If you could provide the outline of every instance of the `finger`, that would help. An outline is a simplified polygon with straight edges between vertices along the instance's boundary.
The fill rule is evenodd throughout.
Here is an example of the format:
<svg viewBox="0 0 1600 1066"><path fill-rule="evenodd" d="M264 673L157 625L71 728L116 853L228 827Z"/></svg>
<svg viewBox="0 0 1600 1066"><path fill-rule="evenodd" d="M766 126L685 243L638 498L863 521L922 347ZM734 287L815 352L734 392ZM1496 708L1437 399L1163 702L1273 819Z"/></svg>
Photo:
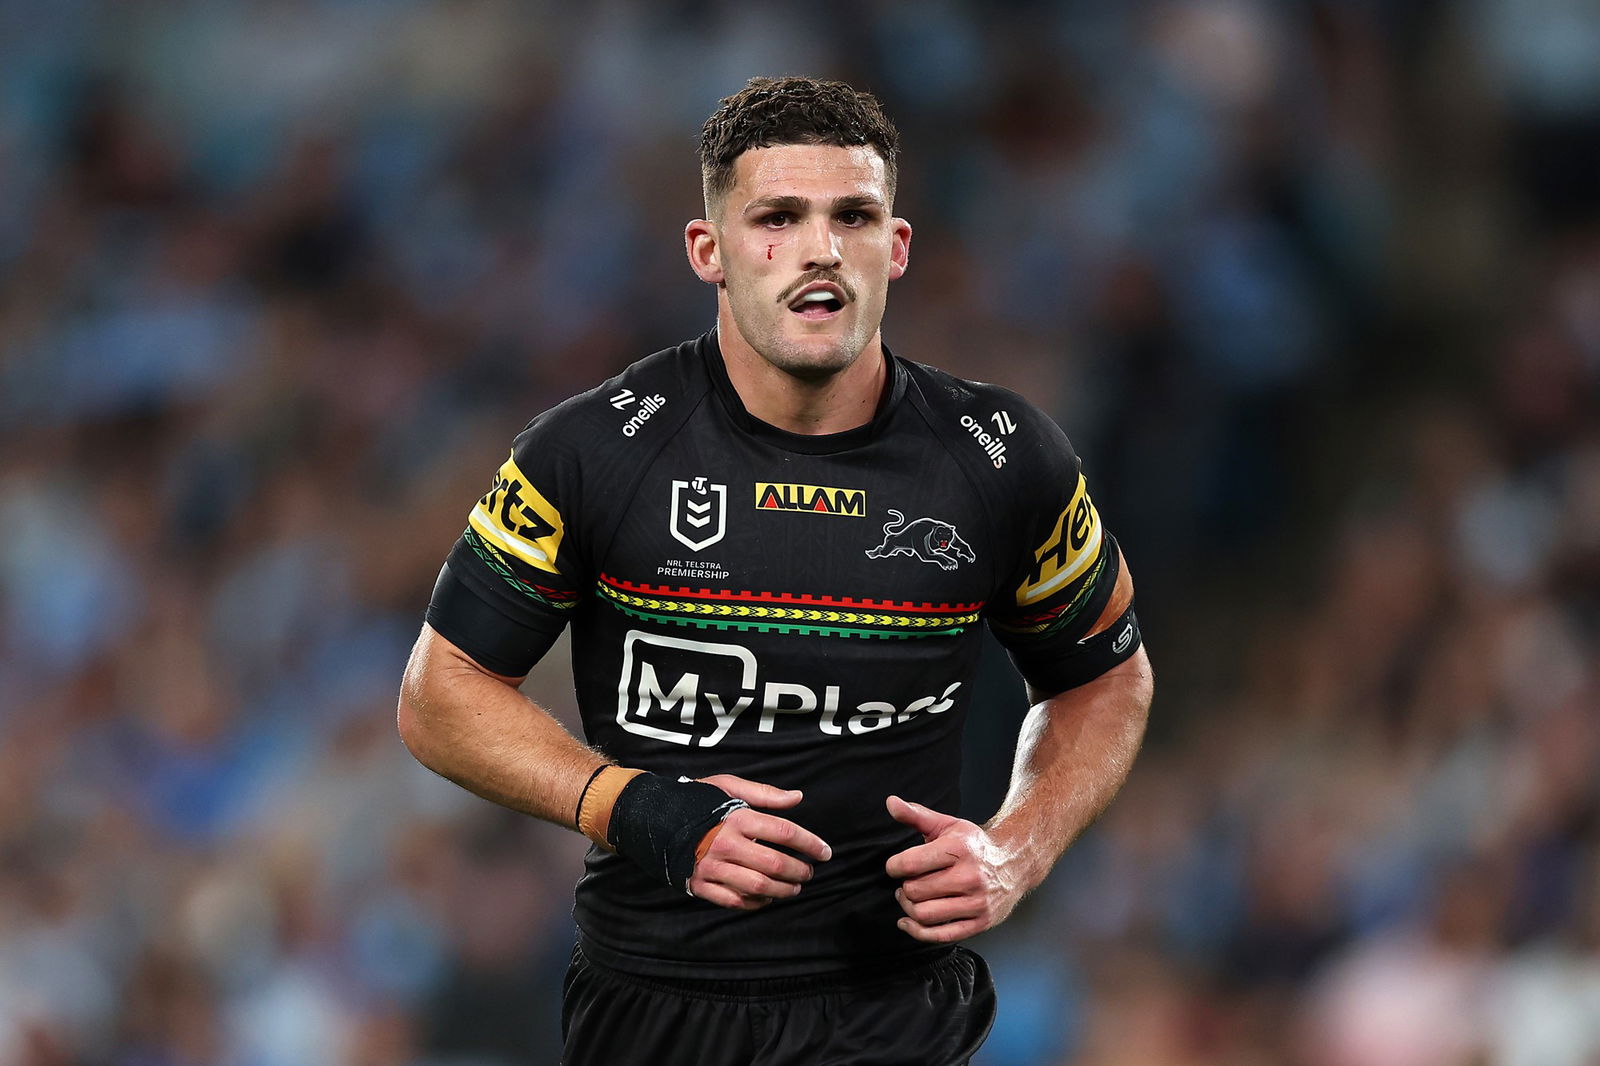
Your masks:
<svg viewBox="0 0 1600 1066"><path fill-rule="evenodd" d="M706 882L697 877L689 882L690 895L724 908L738 910L755 910L772 903L770 898L745 896L722 885L711 882Z"/></svg>
<svg viewBox="0 0 1600 1066"><path fill-rule="evenodd" d="M810 865L799 859L754 841L746 839L736 834L721 834L708 852L701 862L720 862L743 867L777 880L799 884L810 880L814 872Z"/></svg>
<svg viewBox="0 0 1600 1066"><path fill-rule="evenodd" d="M907 916L925 927L940 925L960 920L980 918L985 913L982 898L972 896L947 897L921 902L913 902L905 898L903 894L897 893L897 898Z"/></svg>
<svg viewBox="0 0 1600 1066"><path fill-rule="evenodd" d="M754 781L730 774L719 774L699 780L722 789L732 797L741 799L753 806L772 809L785 809L797 805L803 797L802 791L795 789L781 789L769 784Z"/></svg>
<svg viewBox="0 0 1600 1066"><path fill-rule="evenodd" d="M831 847L819 837L789 820L750 809L743 809L730 813L724 824L734 827L740 834L751 839L781 845L820 861L827 861L832 855Z"/></svg>
<svg viewBox="0 0 1600 1066"><path fill-rule="evenodd" d="M977 870L969 864L959 864L927 875L905 879L898 891L912 902L923 902L928 900L960 896L973 896L982 894L985 887Z"/></svg>
<svg viewBox="0 0 1600 1066"><path fill-rule="evenodd" d="M930 926L926 926L909 917L897 921L897 927L915 939L931 943L950 943L975 935L987 928L986 924L976 919L969 919Z"/></svg>
<svg viewBox="0 0 1600 1066"><path fill-rule="evenodd" d="M911 826L928 837L936 836L953 824L960 820L955 816L941 813L919 804L906 801L897 796L892 795L886 798L886 809L895 820Z"/></svg>
<svg viewBox="0 0 1600 1066"><path fill-rule="evenodd" d="M935 841L910 848L891 856L886 863L886 871L891 878L904 879L916 877L948 868L960 861L962 855L953 851L945 842Z"/></svg>
<svg viewBox="0 0 1600 1066"><path fill-rule="evenodd" d="M801 884L776 880L749 868L730 863L721 862L705 864L706 870L696 872L705 882L724 886L742 895L781 899L791 898L801 892Z"/></svg>

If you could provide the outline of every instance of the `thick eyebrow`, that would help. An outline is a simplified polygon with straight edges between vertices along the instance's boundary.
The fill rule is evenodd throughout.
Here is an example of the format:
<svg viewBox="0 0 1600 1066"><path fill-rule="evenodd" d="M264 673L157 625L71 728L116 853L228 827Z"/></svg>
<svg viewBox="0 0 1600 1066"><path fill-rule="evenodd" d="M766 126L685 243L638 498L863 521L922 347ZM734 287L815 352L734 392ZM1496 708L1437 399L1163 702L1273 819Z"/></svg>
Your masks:
<svg viewBox="0 0 1600 1066"><path fill-rule="evenodd" d="M833 211L837 213L848 210L860 210L881 209L885 206L882 201L876 197L863 194L838 197L833 201Z"/></svg>
<svg viewBox="0 0 1600 1066"><path fill-rule="evenodd" d="M795 213L803 213L810 205L810 200L796 195L772 195L759 198L749 203L745 209L744 214L754 214L769 211L785 211Z"/></svg>
<svg viewBox="0 0 1600 1066"><path fill-rule="evenodd" d="M771 211L785 211L802 215L811 205L811 200L795 195L773 195L759 198L749 203L743 212L748 215ZM848 210L881 209L885 206L878 197L864 194L854 194L835 198L832 203L832 211L836 213Z"/></svg>

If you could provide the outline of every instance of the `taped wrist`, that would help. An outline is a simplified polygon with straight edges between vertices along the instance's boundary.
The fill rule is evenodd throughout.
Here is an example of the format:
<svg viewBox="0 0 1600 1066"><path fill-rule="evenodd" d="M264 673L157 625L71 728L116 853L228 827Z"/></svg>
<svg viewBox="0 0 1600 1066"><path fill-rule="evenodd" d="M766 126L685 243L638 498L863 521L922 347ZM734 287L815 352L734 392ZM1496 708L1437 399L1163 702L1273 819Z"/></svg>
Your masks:
<svg viewBox="0 0 1600 1066"><path fill-rule="evenodd" d="M640 773L625 783L612 807L607 838L616 851L685 893L696 863L698 846L735 810L749 806L745 801L731 797L716 786L682 777L675 779L650 773Z"/></svg>
<svg viewBox="0 0 1600 1066"><path fill-rule="evenodd" d="M575 823L579 831L606 850L614 850L607 837L611 816L617 797L629 782L645 771L603 764L590 777L580 795L575 815Z"/></svg>

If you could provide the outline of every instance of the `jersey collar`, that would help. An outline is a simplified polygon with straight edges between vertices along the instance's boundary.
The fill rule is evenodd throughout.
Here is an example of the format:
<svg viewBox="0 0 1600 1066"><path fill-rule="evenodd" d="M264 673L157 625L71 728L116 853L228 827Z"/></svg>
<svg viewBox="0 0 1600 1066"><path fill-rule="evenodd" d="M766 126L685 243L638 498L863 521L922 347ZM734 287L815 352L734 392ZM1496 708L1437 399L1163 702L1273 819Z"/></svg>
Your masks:
<svg viewBox="0 0 1600 1066"><path fill-rule="evenodd" d="M883 352L888 380L888 389L871 421L859 427L833 434L797 434L766 423L748 412L729 379L714 326L696 342L715 388L730 419L743 431L788 451L805 454L831 454L861 446L876 438L888 424L906 391L908 378L899 360L884 345Z"/></svg>

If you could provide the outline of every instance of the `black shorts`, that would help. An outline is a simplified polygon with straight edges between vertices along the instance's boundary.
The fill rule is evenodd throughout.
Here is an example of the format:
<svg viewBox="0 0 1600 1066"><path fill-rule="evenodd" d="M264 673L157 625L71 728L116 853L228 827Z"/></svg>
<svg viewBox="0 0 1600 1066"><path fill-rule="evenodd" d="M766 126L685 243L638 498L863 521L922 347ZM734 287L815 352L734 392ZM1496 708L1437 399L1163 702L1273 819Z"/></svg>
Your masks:
<svg viewBox="0 0 1600 1066"><path fill-rule="evenodd" d="M958 946L951 954L917 969L866 979L837 976L759 981L683 981L641 977L599 966L576 949L564 985L562 1024L565 1066L964 1066L986 1038L995 1016L995 994L989 971L981 956Z"/></svg>

